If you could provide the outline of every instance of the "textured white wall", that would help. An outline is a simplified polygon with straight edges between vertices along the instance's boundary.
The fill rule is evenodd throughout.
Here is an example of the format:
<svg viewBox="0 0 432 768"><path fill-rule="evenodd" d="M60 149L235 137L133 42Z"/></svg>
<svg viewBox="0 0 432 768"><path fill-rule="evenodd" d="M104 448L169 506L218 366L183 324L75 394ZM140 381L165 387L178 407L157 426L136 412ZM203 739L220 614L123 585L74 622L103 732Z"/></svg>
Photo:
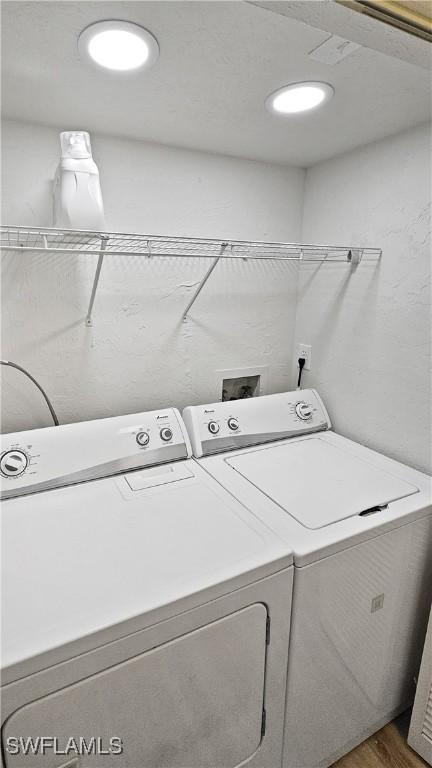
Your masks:
<svg viewBox="0 0 432 768"><path fill-rule="evenodd" d="M328 242L342 245L351 243L382 247L383 257L379 266L363 262L355 273L345 265L303 266L300 272L296 335L298 341L312 344L313 371L304 374L304 384L317 387L327 404L337 431L420 469L431 470L431 281L430 204L431 180L430 126L424 126L368 146L314 167L307 172L302 237L305 242Z"/></svg>
<svg viewBox="0 0 432 768"><path fill-rule="evenodd" d="M303 171L98 136L93 137L94 153L101 169L108 228L116 230L216 237L298 240L382 246L384 253L380 266L363 262L355 273L347 265L302 266L295 331L297 268L288 264L222 263L197 301L190 322L181 322L182 311L209 262L146 261L135 257L106 259L96 303L93 329L83 325L95 264L95 257L76 257L3 255L3 355L28 367L47 388L64 422L128 412L174 403L180 406L217 397L216 369L270 365L269 392L290 388L294 380L290 370L293 339L313 345L313 371L304 374L304 383L316 386L324 397L338 431L421 469L431 468L430 326L431 322L429 201L431 172L428 125L315 166L307 175L302 236L300 232L304 175ZM46 225L51 224L51 181L58 158L58 136L52 129L7 122L3 126L3 223ZM3 431L46 425L50 420L38 393L17 373L1 368Z"/></svg>
<svg viewBox="0 0 432 768"><path fill-rule="evenodd" d="M183 324L181 313L210 262L106 257L94 310L94 327L86 328L84 322L97 257L73 257L50 254L20 255L15 253L2 256L2 356L27 366L48 391L63 422L102 417L172 404L179 406L215 398L218 394L216 370L269 365L269 392L289 388L295 309L297 269L294 265L248 262L220 264L193 309L192 319ZM99 136L92 136L93 152L100 169L108 229L129 232L244 239L299 240L305 171ZM51 224L51 185L59 154L58 133L48 128L5 121L2 133L3 223L46 226ZM2 367L2 430L9 431L46 425L51 422L38 392L18 373Z"/></svg>

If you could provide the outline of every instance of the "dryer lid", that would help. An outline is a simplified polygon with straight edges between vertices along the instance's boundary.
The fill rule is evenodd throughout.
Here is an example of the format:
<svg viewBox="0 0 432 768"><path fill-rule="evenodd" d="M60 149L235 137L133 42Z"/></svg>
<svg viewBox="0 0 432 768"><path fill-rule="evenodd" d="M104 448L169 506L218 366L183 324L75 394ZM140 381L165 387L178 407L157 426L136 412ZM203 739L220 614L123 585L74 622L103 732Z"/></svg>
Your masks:
<svg viewBox="0 0 432 768"><path fill-rule="evenodd" d="M1 662L3 684L93 649L185 610L193 605L202 603L277 572L293 564L290 548L274 534L192 460L158 467L159 475L155 475L152 468L114 478L108 478L3 501L1 548L1 605L2 631Z"/></svg>
<svg viewBox="0 0 432 768"><path fill-rule="evenodd" d="M228 464L305 527L311 529L319 529L359 514L377 506L382 506L418 492L417 487L341 449L318 437L311 437L255 450L225 459Z"/></svg>

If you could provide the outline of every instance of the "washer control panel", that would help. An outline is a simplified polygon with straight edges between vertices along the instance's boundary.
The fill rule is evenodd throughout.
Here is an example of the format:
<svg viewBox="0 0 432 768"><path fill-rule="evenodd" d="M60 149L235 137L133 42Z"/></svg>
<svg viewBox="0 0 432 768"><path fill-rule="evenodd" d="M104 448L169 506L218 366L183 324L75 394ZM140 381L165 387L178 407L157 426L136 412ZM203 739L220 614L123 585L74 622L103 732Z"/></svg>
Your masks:
<svg viewBox="0 0 432 768"><path fill-rule="evenodd" d="M297 391L235 401L222 402L200 406L189 406L182 413L191 439L193 454L198 457L281 439L331 428L331 423L324 405L316 390L299 390Z"/></svg>
<svg viewBox="0 0 432 768"><path fill-rule="evenodd" d="M8 498L64 486L190 457L191 449L186 429L179 413L175 408L97 420L2 435L0 439L0 464L1 498Z"/></svg>

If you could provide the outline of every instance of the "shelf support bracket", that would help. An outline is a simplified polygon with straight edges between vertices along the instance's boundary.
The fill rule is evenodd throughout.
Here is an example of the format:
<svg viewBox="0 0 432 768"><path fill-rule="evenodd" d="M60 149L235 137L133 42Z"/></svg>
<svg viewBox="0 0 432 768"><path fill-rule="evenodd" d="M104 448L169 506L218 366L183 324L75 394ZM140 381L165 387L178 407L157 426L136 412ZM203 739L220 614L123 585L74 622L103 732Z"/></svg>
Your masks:
<svg viewBox="0 0 432 768"><path fill-rule="evenodd" d="M183 321L187 321L188 314L207 281L223 255L225 251L228 246L228 243L223 243L221 247L220 252L216 257L205 275L201 281L198 287L189 303L186 308L183 315Z"/></svg>
<svg viewBox="0 0 432 768"><path fill-rule="evenodd" d="M348 250L347 260L351 265L354 269L358 266L362 258L363 253L361 249L355 249L353 248Z"/></svg>
<svg viewBox="0 0 432 768"><path fill-rule="evenodd" d="M100 276L104 255L109 238L106 236L101 236L101 246L95 273L91 295L87 312L85 323L86 326L91 327L92 325L92 311L95 299Z"/></svg>

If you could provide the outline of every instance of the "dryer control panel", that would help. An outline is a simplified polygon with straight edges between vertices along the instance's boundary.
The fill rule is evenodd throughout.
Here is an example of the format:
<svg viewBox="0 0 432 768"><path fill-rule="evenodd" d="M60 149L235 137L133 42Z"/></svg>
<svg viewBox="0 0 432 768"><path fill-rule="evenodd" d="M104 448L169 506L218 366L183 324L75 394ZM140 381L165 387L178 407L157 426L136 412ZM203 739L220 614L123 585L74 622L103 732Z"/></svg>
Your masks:
<svg viewBox="0 0 432 768"><path fill-rule="evenodd" d="M1 498L9 498L96 479L140 468L152 466L190 457L191 453L189 438L179 412L175 409L165 409L154 411L32 430L2 435L0 439L0 464Z"/></svg>
<svg viewBox="0 0 432 768"><path fill-rule="evenodd" d="M182 412L191 440L194 457L199 457L248 446L257 445L298 435L330 429L331 423L323 402L315 390L297 390L297 391L234 401L221 402L199 406L189 406Z"/></svg>

